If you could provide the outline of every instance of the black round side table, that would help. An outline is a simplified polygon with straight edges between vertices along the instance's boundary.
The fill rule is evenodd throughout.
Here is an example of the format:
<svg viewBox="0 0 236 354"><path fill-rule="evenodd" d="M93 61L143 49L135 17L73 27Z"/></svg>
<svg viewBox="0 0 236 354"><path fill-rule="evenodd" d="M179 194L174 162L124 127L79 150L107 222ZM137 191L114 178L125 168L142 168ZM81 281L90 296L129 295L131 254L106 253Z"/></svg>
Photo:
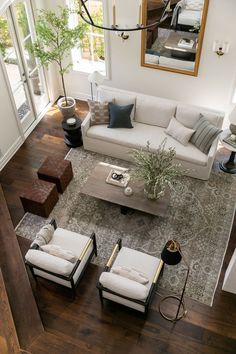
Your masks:
<svg viewBox="0 0 236 354"><path fill-rule="evenodd" d="M63 119L62 123L62 127L64 131L64 141L67 146L71 148L73 148L78 147L83 145L81 129L81 125L82 121L77 117L73 116L75 117L70 117L75 119L75 124L71 125L70 126L67 122L69 118L67 118Z"/></svg>
<svg viewBox="0 0 236 354"><path fill-rule="evenodd" d="M235 159L236 151L236 147L232 146L223 140L231 135L231 132L228 128L221 133L220 138L221 144L231 152L229 159L226 160L219 163L220 169L227 173L234 174L236 174L236 164Z"/></svg>

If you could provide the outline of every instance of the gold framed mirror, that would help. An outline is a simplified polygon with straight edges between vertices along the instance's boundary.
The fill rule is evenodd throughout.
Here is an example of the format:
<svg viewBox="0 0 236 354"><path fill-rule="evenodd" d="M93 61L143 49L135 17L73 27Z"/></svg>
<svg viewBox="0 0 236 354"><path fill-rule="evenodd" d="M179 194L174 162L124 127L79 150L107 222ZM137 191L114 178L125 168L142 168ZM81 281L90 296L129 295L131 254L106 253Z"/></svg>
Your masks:
<svg viewBox="0 0 236 354"><path fill-rule="evenodd" d="M169 5L166 9L167 13L167 18L159 25L142 31L141 60L141 65L145 67L189 75L197 76L199 67L200 59L208 8L209 0L171 0ZM166 5L166 0L143 0L142 13L142 21L144 25L156 22L161 16Z"/></svg>

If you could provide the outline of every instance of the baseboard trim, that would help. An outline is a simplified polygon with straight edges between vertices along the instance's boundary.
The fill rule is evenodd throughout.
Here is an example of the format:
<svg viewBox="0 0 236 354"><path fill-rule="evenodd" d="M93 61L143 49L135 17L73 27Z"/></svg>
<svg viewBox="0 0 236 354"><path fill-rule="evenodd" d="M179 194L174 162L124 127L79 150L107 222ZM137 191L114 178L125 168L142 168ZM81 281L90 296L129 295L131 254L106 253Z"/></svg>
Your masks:
<svg viewBox="0 0 236 354"><path fill-rule="evenodd" d="M24 140L20 135L17 139L0 160L0 172L9 161L17 151L24 142Z"/></svg>
<svg viewBox="0 0 236 354"><path fill-rule="evenodd" d="M68 95L75 98L76 99L84 101L88 101L86 100L91 99L91 95L90 94L86 94L81 92L70 91Z"/></svg>

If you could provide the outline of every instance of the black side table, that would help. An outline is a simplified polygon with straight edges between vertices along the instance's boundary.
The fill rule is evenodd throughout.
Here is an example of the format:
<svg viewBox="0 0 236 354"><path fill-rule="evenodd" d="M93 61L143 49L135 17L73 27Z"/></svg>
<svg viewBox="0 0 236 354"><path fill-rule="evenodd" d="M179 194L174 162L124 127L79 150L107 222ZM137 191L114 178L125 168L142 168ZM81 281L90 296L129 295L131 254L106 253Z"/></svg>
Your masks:
<svg viewBox="0 0 236 354"><path fill-rule="evenodd" d="M74 125L71 125L67 124L67 120L70 118L68 118L63 119L62 123L62 127L64 131L64 137L65 135L64 141L67 146L71 148L73 148L78 147L83 145L81 129L81 125L82 121L77 117L73 116L75 117L71 117L71 118L75 118L76 121Z"/></svg>
<svg viewBox="0 0 236 354"><path fill-rule="evenodd" d="M228 128L221 133L220 138L221 144L231 152L229 159L226 160L219 163L220 169L227 173L234 174L236 174L236 161L235 163L236 148L224 141L224 139L231 135L231 132Z"/></svg>

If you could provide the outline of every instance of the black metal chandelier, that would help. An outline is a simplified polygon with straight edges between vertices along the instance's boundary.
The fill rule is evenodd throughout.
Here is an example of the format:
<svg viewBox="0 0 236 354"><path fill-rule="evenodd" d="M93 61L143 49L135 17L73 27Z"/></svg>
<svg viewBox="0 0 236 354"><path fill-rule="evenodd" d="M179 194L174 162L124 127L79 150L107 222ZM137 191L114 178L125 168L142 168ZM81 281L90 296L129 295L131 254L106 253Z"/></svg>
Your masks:
<svg viewBox="0 0 236 354"><path fill-rule="evenodd" d="M139 23L132 27L124 28L118 27L120 26L116 24L116 11L115 0L113 0L112 10L113 20L113 24L110 26L102 26L95 23L94 22L92 17L86 5L87 0L79 0L79 9L78 13L83 20L90 25L97 28L109 31L123 32L123 33L127 32L143 30L151 28L160 25L168 16L168 8L169 10L171 4L171 0L162 0L163 2L163 11L159 19L153 23L148 25L142 25L142 20L143 0L141 0L139 7Z"/></svg>

